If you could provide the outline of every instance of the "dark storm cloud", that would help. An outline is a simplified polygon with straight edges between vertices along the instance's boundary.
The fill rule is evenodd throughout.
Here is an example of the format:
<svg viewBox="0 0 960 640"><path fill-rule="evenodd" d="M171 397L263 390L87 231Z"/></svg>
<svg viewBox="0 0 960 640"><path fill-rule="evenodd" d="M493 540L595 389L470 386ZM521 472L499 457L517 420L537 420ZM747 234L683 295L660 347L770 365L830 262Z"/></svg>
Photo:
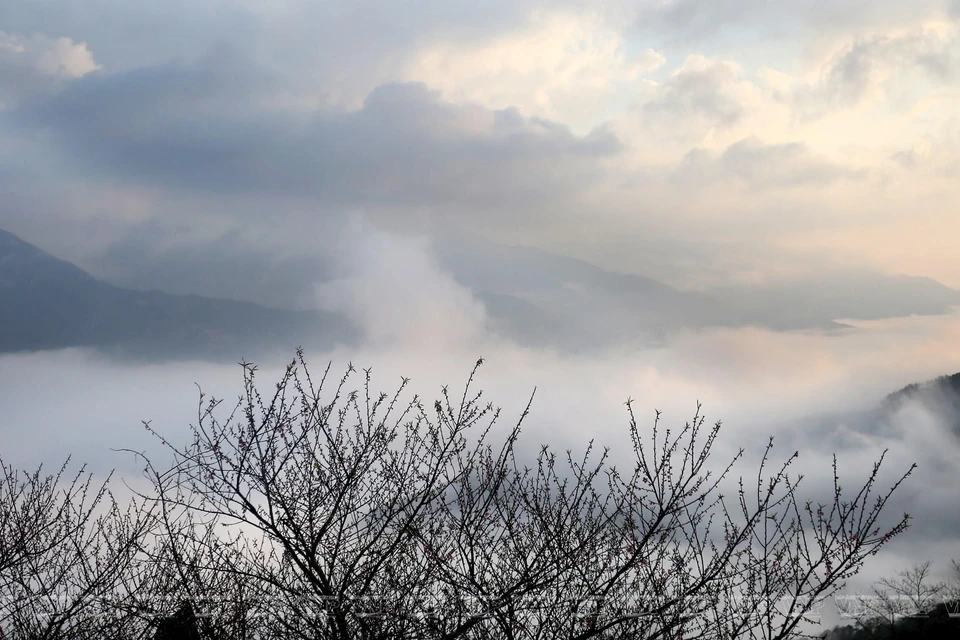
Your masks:
<svg viewBox="0 0 960 640"><path fill-rule="evenodd" d="M59 92L23 105L10 117L49 133L64 153L95 175L122 177L145 184L216 194L263 192L306 195L321 201L344 204L405 204L517 206L554 200L601 175L596 161L618 154L622 144L611 132L599 128L584 136L575 136L564 124L523 116L514 109L492 111L478 106L447 103L421 83L393 84L375 88L357 111L296 109L277 102L286 99L285 84L224 51L189 65L173 63L112 75L95 73L73 82Z"/></svg>

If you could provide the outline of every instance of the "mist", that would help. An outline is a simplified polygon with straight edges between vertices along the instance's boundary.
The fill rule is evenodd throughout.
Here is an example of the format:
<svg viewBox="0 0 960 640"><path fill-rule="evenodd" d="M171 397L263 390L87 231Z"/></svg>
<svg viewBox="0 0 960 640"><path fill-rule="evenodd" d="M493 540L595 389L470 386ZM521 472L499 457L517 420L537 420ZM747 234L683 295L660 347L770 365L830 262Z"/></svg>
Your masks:
<svg viewBox="0 0 960 640"><path fill-rule="evenodd" d="M490 329L483 303L439 266L427 243L370 227L358 218L342 238L338 278L316 284L316 305L343 313L362 331L362 343L305 353L315 377L328 366L336 377L350 364L372 369L373 389L394 392L403 376L411 378L410 391L432 401L444 385L459 394L477 358L485 359L473 387L502 409L501 430L516 422L532 395L532 411L525 421L519 449L533 458L542 443L558 450L583 451L589 442L610 449L613 463L630 465L625 401L630 398L640 426L652 425L657 410L662 424L676 428L693 419L699 403L707 421L724 423L714 454L718 466L744 448L747 455L735 472L751 475L770 435L775 437L774 462L799 451L795 472L806 474L805 495L828 497L832 490L831 464L834 453L849 486L865 480L874 461L888 449L883 478L894 480L915 462L919 465L890 506L912 513L914 526L873 561L861 577L861 586L906 564L929 559L943 562L960 553L960 524L953 506L960 497L955 481L960 459L960 437L955 426L941 422L930 402L908 401L891 414L871 422L870 414L887 394L907 384L960 370L960 361L953 347L960 338L960 313L875 321L843 321L851 327L844 332L774 331L751 327L680 331L659 347L642 348L620 345L579 354L518 344ZM142 452L163 464L168 454L142 426L143 420L173 443L185 444L188 424L197 422L200 390L231 404L243 389L241 366L186 359L147 363L88 348L0 355L0 406L5 407L0 440L6 463L24 467L59 463L69 455L99 475L115 468L121 478L137 478L143 465L129 450ZM268 391L294 354L278 351L257 361L259 384ZM236 362L244 358L243 347L236 348Z"/></svg>

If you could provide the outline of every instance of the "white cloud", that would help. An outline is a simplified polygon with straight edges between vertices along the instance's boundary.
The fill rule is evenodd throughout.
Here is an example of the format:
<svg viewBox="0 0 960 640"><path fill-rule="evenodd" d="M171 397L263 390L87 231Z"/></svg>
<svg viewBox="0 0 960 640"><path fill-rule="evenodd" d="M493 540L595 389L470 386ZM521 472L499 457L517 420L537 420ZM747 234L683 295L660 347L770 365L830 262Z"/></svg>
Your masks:
<svg viewBox="0 0 960 640"><path fill-rule="evenodd" d="M808 116L821 115L837 108L854 108L884 101L892 108L907 109L935 87L950 83L957 75L960 64L960 29L955 22L934 20L903 28L856 34L833 47L815 67L802 77L793 90L793 100Z"/></svg>
<svg viewBox="0 0 960 640"><path fill-rule="evenodd" d="M935 17L898 26L846 32L832 37L827 44L808 42L809 54L784 62L793 64L783 70L763 63L751 70L751 66L764 59L755 48L747 48L734 58L692 54L663 81L638 84L638 109L618 122L623 137L641 149L655 148L655 156L647 150L647 159L679 159L692 145L718 151L743 138L756 137L770 143L803 142L815 152L827 154L831 160L856 165L877 166L892 155L924 139L955 114L960 95L954 86L960 67L960 24Z"/></svg>
<svg viewBox="0 0 960 640"><path fill-rule="evenodd" d="M484 335L485 309L468 290L457 283L451 275L442 271L430 253L426 239L389 233L370 224L363 216L355 215L349 218L336 243L336 258L343 276L316 286L316 303L321 309L342 313L361 329L364 339L376 348L387 349L403 344L425 352L441 352L452 347L473 344Z"/></svg>
<svg viewBox="0 0 960 640"><path fill-rule="evenodd" d="M474 102L496 109L516 107L526 114L563 121L578 130L585 131L599 123L631 94L630 86L648 73L660 68L666 61L662 53L649 48L634 52L629 49L623 34L610 28L598 19L568 14L541 15L525 30L466 45L451 39L434 43L415 53L403 74L406 79L420 81L439 89L451 100Z"/></svg>
<svg viewBox="0 0 960 640"><path fill-rule="evenodd" d="M627 114L615 120L615 131L634 146L637 155L646 163L670 164L678 160L694 147L719 151L745 138L755 137L771 142L788 142L794 139L788 134L792 118L791 109L774 99L773 91L736 60L691 53L662 81L645 80L637 84L634 101L635 107Z"/></svg>
<svg viewBox="0 0 960 640"><path fill-rule="evenodd" d="M739 141L729 146L719 154L699 149L695 149L688 153L681 164L676 177L687 184L705 186L712 182L734 179L751 190L801 188L828 185L840 179L859 179L865 177L862 173L834 164L819 157L808 149L805 144L798 142L767 144L752 136Z"/></svg>
<svg viewBox="0 0 960 640"><path fill-rule="evenodd" d="M25 93L59 81L79 78L100 68L86 44L82 42L78 43L67 37L52 38L41 34L26 36L0 31L0 105Z"/></svg>

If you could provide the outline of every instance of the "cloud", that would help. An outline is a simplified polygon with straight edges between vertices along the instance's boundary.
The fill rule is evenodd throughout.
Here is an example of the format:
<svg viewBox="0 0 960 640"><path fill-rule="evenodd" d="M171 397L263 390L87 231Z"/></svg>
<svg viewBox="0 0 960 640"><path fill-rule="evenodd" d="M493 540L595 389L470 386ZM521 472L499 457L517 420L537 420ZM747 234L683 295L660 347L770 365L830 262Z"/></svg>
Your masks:
<svg viewBox="0 0 960 640"><path fill-rule="evenodd" d="M452 347L466 348L483 338L485 329L485 309L467 288L460 286L449 273L444 272L430 252L427 239L401 236L378 229L360 216L352 216L337 237L335 261L341 275L316 285L315 299L319 309L340 313L361 329L364 340L372 349L389 349L402 346L426 353L441 352Z"/></svg>
<svg viewBox="0 0 960 640"><path fill-rule="evenodd" d="M826 499L830 494L831 454L837 453L844 487L864 481L882 448L892 449L882 483L914 461L922 465L891 506L891 518L906 508L915 516L915 528L868 566L866 577L937 551L957 553L956 502L957 445L943 440L946 426L935 421L928 407L908 407L895 416L892 429L874 434L839 414L808 421L811 414L872 408L886 393L907 383L960 369L954 345L960 337L960 316L860 323L858 330L832 337L803 333L778 333L754 329L685 332L660 348L565 356L546 350L525 349L464 330L479 329L482 316L471 299L434 265L423 242L380 233L359 219L337 236L345 275L338 285L320 292L327 301L350 313L368 329L368 343L356 349L306 354L316 376L330 360L333 381L350 361L373 370L373 393L394 391L401 375L413 378L406 398L420 393L428 405L446 383L457 393L478 354L487 358L474 387L504 410L499 428L510 428L536 385L537 393L518 446L521 462L548 442L558 453L568 448L578 453L593 439L597 450L610 446L613 464L632 465L624 401L630 395L642 430L652 424L655 409L663 410L661 424L676 430L692 417L698 399L709 423L721 418L724 424L710 464L721 465L743 446L748 455L734 473L753 474L768 434L776 435L775 462L800 450L795 472L806 474L803 497ZM146 451L162 464L166 455L142 430L143 419L176 444L188 437L186 425L196 420L196 384L231 404L241 386L240 367L194 362L147 365L116 362L80 349L57 352L0 356L0 403L5 409L0 435L5 462L26 466L56 462L73 453L75 462L89 461L95 473L119 466L121 477L136 475L142 467L131 456L110 450L121 446ZM283 359L259 362L261 390L269 390L282 373Z"/></svg>
<svg viewBox="0 0 960 640"><path fill-rule="evenodd" d="M805 423L810 414L873 408L883 395L905 384L960 369L960 361L951 347L960 335L958 316L861 323L860 330L835 337L745 329L685 333L661 348L566 356L543 350L523 349L496 340L449 340L457 314L450 311L466 300L450 283L434 289L433 301L402 276L427 275L427 284L442 285L443 277L423 258L422 246L375 238L371 245L385 251L384 262L403 275L396 279L379 268L357 266L352 277L369 281L370 288L359 288L360 302L347 302L389 341L372 340L359 349L306 354L316 371L332 360L332 372L339 374L348 361L373 368L374 390L390 391L401 375L413 378L412 391L432 400L444 383L456 391L479 354L487 358L476 385L504 410L504 428L517 418L535 385L539 388L521 445L531 452L541 443L579 450L592 438L598 447L611 446L615 462L629 463L624 400L632 395L640 426L651 422L656 408L664 411L663 425L680 425L691 416L699 399L709 422L721 418L725 425L718 446L719 459L743 445L752 457L760 452L768 434L777 435L777 457L801 449L800 469L813 472L811 482L829 472L829 456L837 451L848 477L860 479L882 447L895 447L894 467L918 460L937 473L914 478L917 493L948 470L954 448L936 444L942 425L916 422L927 415L911 410L896 419L897 428L884 434L857 433L842 417ZM196 419L196 383L219 398L235 398L241 381L239 367L185 362L150 365L119 363L78 349L58 352L0 356L0 403L7 409L0 431L0 444L12 460L28 464L60 458L71 452L102 470L118 464L126 469L127 459L108 450L112 447L149 447L138 421L152 419L154 427L177 442L186 436L186 425ZM941 521L945 502L956 499L954 483L945 483L937 494L919 504L916 515ZM278 378L286 357L261 363L260 380L266 390ZM356 258L359 263L375 258L373 251ZM427 324L419 328L406 320L415 318ZM420 309L407 317L404 306ZM370 234L359 222L355 232ZM931 528L932 535L953 533ZM397 331L386 326L398 321Z"/></svg>
<svg viewBox="0 0 960 640"><path fill-rule="evenodd" d="M475 102L496 109L515 107L525 113L561 121L586 131L602 121L602 114L608 114L639 79L662 66L667 61L661 52L648 48L635 52L629 50L623 35L600 20L579 15L549 14L534 22L526 31L513 32L475 43L447 40L418 51L404 72L404 77L424 82L441 91L446 98L460 102Z"/></svg>
<svg viewBox="0 0 960 640"><path fill-rule="evenodd" d="M168 4L148 10L105 0L114 13L100 21L71 6L46 18L21 6L4 8L4 24L21 33L63 34L88 44L102 70L69 80L0 115L0 224L108 274L147 284L151 279L118 249L108 266L107 247L155 224L177 229L145 255L168 264L164 287L183 290L201 279L176 275L177 256L203 269L203 241L241 230L233 246L255 246L258 234L270 233L270 250L300 257L325 252L324 229L353 210L426 232L436 219L449 219L502 240L568 252L620 271L645 273L680 284L723 278L730 272L758 274L840 263L928 275L959 285L956 253L862 239L921 237L907 211L943 212L931 244L953 233L958 140L951 120L959 95L934 70L950 71L953 58L933 55L954 36L932 5L861 7L870 15L857 23L850 1L819 11L839 17L824 33L754 29L755 20L775 30L770 15L747 3L647 3L646 9L696 11L697 19L720 24L727 13L738 30L669 48L648 32L631 30L614 6L496 2L488 16L461 2L369 11L371 4L342 7L324 3ZM858 43L869 43L855 55L877 70L857 103L834 100L828 90ZM786 16L813 14L814 5L791 1L777 8ZM873 18L903 12L910 18L891 26ZM890 158L902 152L913 161L910 170Z"/></svg>
<svg viewBox="0 0 960 640"><path fill-rule="evenodd" d="M254 41L254 26L243 6L249 7L256 3L234 2L227 0L209 0L201 4L187 0L171 0L162 4L150 5L113 0L98 0L95 11L88 5L79 5L65 0L40 0L33 3L8 3L0 9L0 21L7 30L23 34L42 33L58 36L68 36L88 44L90 50L95 51L99 62L112 71L134 68L181 56L188 59L199 55L213 44L227 44Z"/></svg>
<svg viewBox="0 0 960 640"><path fill-rule="evenodd" d="M0 30L0 108L32 92L54 86L61 81L79 78L100 69L86 43L78 43L67 37L53 38L40 34L28 37Z"/></svg>
<svg viewBox="0 0 960 640"><path fill-rule="evenodd" d="M678 31L695 36L703 36L730 24L743 21L763 10L766 3L762 0L667 0L660 2L645 2L638 11L637 24L639 28L667 27L673 33Z"/></svg>
<svg viewBox="0 0 960 640"><path fill-rule="evenodd" d="M960 61L960 28L953 22L936 16L895 25L839 33L810 45L810 52L801 58L781 60L777 57L763 58L756 55L716 56L692 53L662 81L644 80L639 89L638 110L622 119L618 131L628 144L660 143L661 155L683 153L692 145L716 148L749 136L780 142L798 139L837 158L840 154L876 164L878 147L883 146L881 157L898 151L907 143L930 137L933 122L946 123L959 96L952 86ZM646 126L630 125L629 120L646 121ZM774 60L789 65L778 69Z"/></svg>
<svg viewBox="0 0 960 640"><path fill-rule="evenodd" d="M712 181L737 180L751 189L771 189L798 188L830 184L838 180L863 178L863 172L850 169L816 156L805 144L799 142L766 144L756 138L746 138L731 145L719 154L697 148L687 154L677 171L676 179L689 184L703 185Z"/></svg>
<svg viewBox="0 0 960 640"><path fill-rule="evenodd" d="M950 22L931 22L917 27L862 35L842 45L828 56L817 71L817 76L808 87L800 87L796 98L803 107L820 100L823 106L855 107L865 102L874 102L890 97L906 105L912 105L923 92L923 85L931 82L937 85L948 84L954 80L960 67L960 29Z"/></svg>
<svg viewBox="0 0 960 640"><path fill-rule="evenodd" d="M38 31L69 35L87 42L107 69L121 71L166 63L172 59L191 60L201 56L213 46L224 46L243 51L271 69L294 78L325 106L355 107L375 86L400 79L398 73L416 51L442 40L472 43L526 28L537 11L568 11L593 5L593 0L490 0L482 5L464 0L424 0L414 3L385 3L378 0L357 0L347 4L330 0L283 0L269 3L259 0L208 0L200 4L189 0L177 0L151 5L115 0L98 0L96 12L64 0L43 0L26 4L9 4L0 9L0 25L23 34Z"/></svg>
<svg viewBox="0 0 960 640"><path fill-rule="evenodd" d="M747 137L777 140L789 134L790 108L775 100L772 92L756 74L748 74L740 62L730 58L692 54L685 57L682 63L660 81L648 79L639 83L635 107L615 120L614 130L648 163L666 164L674 162L695 147L707 147L715 150Z"/></svg>
<svg viewBox="0 0 960 640"><path fill-rule="evenodd" d="M642 111L648 115L675 118L693 118L702 122L705 127L727 127L737 124L744 115L743 105L736 95L736 85L742 81L744 71L734 62L712 59L697 54L687 58L679 69L673 72L668 80L658 87L655 97L642 106Z"/></svg>
<svg viewBox="0 0 960 640"><path fill-rule="evenodd" d="M643 33L660 33L662 39L687 42L716 40L729 33L737 33L751 37L761 36L771 41L806 30L822 33L839 33L876 26L889 26L904 23L919 14L927 15L943 11L945 5L954 0L921 0L911 3L904 3L898 0L837 0L826 5L815 0L788 0L772 3L761 0L651 0L640 4L634 15L634 26Z"/></svg>
<svg viewBox="0 0 960 640"><path fill-rule="evenodd" d="M86 171L154 186L201 193L303 195L321 202L356 205L365 204L513 207L548 202L599 177L595 161L617 156L622 146L613 134L601 128L579 137L560 123L521 115L516 109L492 110L475 105L449 103L419 83L382 85L370 93L359 110L300 110L268 99L272 90L283 92L283 82L222 51L188 66L177 63L75 81L58 93L20 108L15 120L52 131L62 151L85 162Z"/></svg>

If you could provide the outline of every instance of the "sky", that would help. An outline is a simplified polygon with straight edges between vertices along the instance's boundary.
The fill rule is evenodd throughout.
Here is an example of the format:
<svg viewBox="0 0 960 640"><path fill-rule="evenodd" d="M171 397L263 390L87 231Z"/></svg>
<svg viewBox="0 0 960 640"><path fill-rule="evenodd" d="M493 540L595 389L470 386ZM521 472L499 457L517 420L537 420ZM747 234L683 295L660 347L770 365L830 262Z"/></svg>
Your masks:
<svg viewBox="0 0 960 640"><path fill-rule="evenodd" d="M270 241L287 252L315 250L331 221L356 210L394 228L423 231L439 220L454 221L499 239L557 249L621 271L640 272L686 287L810 276L838 267L927 276L960 288L960 260L951 240L957 230L959 8L955 1L844 0L825 6L806 0L640 1L603 0L379 3L371 2L170 2L159 6L116 0L82 4L48 0L6 3L0 10L0 183L5 203L0 225L62 256L91 267L111 248L149 235L151 251L213 241L235 232L250 244Z"/></svg>
<svg viewBox="0 0 960 640"><path fill-rule="evenodd" d="M537 247L621 273L643 275L687 292L713 291L751 301L764 286L808 293L845 278L868 288L890 276L920 276L960 289L960 0L780 0L524 0L375 2L371 0L170 0L0 2L0 227L113 283L335 311L362 328L362 345L314 354L313 361L373 366L388 382L408 374L425 394L463 379L478 354L489 359L482 380L515 416L535 385L539 389L528 437L565 446L625 436L622 401L632 395L650 416L656 407L679 422L700 402L728 426L731 449L778 432L809 452L809 469L824 469L832 447L864 470L884 445L896 448L895 463L922 462L912 499L926 525L877 565L877 572L918 560L960 557L960 533L952 526L958 445L919 408L907 410L888 439L848 439L838 417L828 439L803 438L795 421L817 414L866 408L904 384L960 370L960 316L955 312L839 320L851 327L841 335L750 326L684 328L658 346L570 354L511 341L491 332L486 303L436 256L435 245L452 225L501 243ZM104 469L130 463L109 447L146 446L137 424L152 419L175 433L196 414L196 383L229 397L239 392L239 369L209 362L126 364L86 350L0 356L0 405L5 406L2 447L28 463L75 453ZM786 296L785 315L805 304Z"/></svg>

